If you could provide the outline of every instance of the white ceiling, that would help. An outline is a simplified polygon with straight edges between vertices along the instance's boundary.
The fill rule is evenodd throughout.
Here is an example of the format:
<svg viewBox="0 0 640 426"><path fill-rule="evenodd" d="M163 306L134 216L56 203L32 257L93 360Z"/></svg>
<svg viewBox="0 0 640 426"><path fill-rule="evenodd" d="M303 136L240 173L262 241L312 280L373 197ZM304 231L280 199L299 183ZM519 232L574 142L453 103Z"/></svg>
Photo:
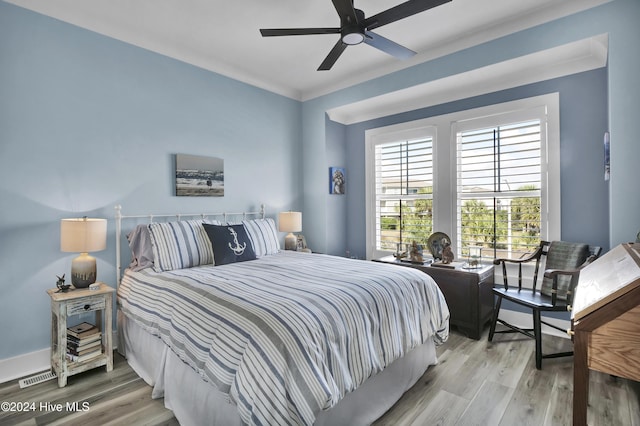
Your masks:
<svg viewBox="0 0 640 426"><path fill-rule="evenodd" d="M4 0L9 2L90 30L298 100L306 100L514 32L605 3L612 0L456 0L397 22L378 28L375 32L417 52L416 56L406 61L400 61L365 44L348 47L330 71L315 71L338 39L337 34L262 38L258 30L263 28L339 27L339 19L331 0L246 0L242 1L200 0ZM370 16L401 3L401 0L355 0L355 6Z"/></svg>

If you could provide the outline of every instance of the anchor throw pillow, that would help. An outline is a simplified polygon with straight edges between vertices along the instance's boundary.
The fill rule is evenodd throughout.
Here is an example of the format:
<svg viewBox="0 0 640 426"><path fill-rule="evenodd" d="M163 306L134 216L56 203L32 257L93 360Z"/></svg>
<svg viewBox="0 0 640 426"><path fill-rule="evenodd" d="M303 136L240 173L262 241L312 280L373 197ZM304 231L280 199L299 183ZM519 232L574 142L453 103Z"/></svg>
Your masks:
<svg viewBox="0 0 640 426"><path fill-rule="evenodd" d="M257 259L250 239L243 224L231 225L217 225L203 224L205 230L212 244L214 255L214 261L216 266L237 262L252 260Z"/></svg>

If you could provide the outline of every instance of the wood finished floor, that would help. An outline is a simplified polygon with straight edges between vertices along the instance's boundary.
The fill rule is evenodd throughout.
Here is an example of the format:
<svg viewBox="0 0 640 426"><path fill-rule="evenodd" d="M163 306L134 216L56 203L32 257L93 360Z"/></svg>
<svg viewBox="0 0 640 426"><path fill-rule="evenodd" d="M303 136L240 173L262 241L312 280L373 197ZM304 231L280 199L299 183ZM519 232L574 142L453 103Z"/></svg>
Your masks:
<svg viewBox="0 0 640 426"><path fill-rule="evenodd" d="M494 343L487 342L486 333L480 341L468 339L453 330L448 341L438 348L439 365L429 369L412 389L374 425L376 426L425 425L570 425L572 401L572 357L544 360L541 372L535 369L532 340L497 335ZM18 380L0 384L0 401L35 403L35 410L17 413L0 412L0 425L178 425L170 410L164 409L163 400L151 400L151 388L135 374L122 357L116 354L114 370L108 374L101 368L70 377L66 388L58 388L55 380L19 390ZM640 383L617 378L591 371L590 398L588 415L589 425L640 426ZM545 335L544 346L547 351L570 348L569 340ZM66 403L88 403L88 411L66 410ZM63 410L59 412L40 407L40 403L62 404Z"/></svg>

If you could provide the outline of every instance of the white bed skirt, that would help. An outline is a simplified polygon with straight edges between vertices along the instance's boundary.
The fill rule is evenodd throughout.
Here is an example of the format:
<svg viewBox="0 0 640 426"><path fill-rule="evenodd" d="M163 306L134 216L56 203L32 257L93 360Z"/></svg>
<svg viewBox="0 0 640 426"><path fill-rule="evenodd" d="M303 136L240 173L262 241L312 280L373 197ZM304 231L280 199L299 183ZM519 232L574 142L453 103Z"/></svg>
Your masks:
<svg viewBox="0 0 640 426"><path fill-rule="evenodd" d="M132 321L128 321L125 315L118 311L118 351L127 358L129 364L139 376L153 388L152 398L164 398L164 405L172 411L182 426L218 425L223 426L242 425L234 404L229 401L227 396L200 378L194 370L178 358L160 339L148 333ZM429 366L437 363L435 344L431 341L413 350L367 381L355 391L346 395L344 399L331 409L320 413L314 423L318 426L344 426L368 425L384 414L422 376Z"/></svg>

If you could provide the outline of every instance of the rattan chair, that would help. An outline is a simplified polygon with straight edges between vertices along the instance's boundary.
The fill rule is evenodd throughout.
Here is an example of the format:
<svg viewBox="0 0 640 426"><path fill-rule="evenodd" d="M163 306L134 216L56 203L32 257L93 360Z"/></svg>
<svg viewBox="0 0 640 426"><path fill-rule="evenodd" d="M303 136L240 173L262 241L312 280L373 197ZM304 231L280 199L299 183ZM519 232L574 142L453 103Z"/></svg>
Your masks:
<svg viewBox="0 0 640 426"><path fill-rule="evenodd" d="M578 282L580 270L599 256L601 251L600 247L560 241L548 242L542 241L534 253L521 259L494 259L494 264L501 265L504 279L504 285L492 289L495 296L494 314L491 324L488 340L492 341L495 333L509 333L518 332L536 340L536 368L541 369L543 358L552 358L573 355L573 352L567 352L548 354L542 354L541 329L541 323L564 332L566 330L542 320L540 313L554 311L567 311L567 307L571 305L575 287ZM525 329L518 327L499 318L501 304L503 299L531 309L533 314L533 329ZM522 268L523 264L535 261L535 269L533 275L532 288L523 288ZM509 286L507 276L507 263L518 264L518 287ZM539 290L537 284L539 268L544 257L546 257L544 277ZM508 329L496 331L496 323L502 323Z"/></svg>

